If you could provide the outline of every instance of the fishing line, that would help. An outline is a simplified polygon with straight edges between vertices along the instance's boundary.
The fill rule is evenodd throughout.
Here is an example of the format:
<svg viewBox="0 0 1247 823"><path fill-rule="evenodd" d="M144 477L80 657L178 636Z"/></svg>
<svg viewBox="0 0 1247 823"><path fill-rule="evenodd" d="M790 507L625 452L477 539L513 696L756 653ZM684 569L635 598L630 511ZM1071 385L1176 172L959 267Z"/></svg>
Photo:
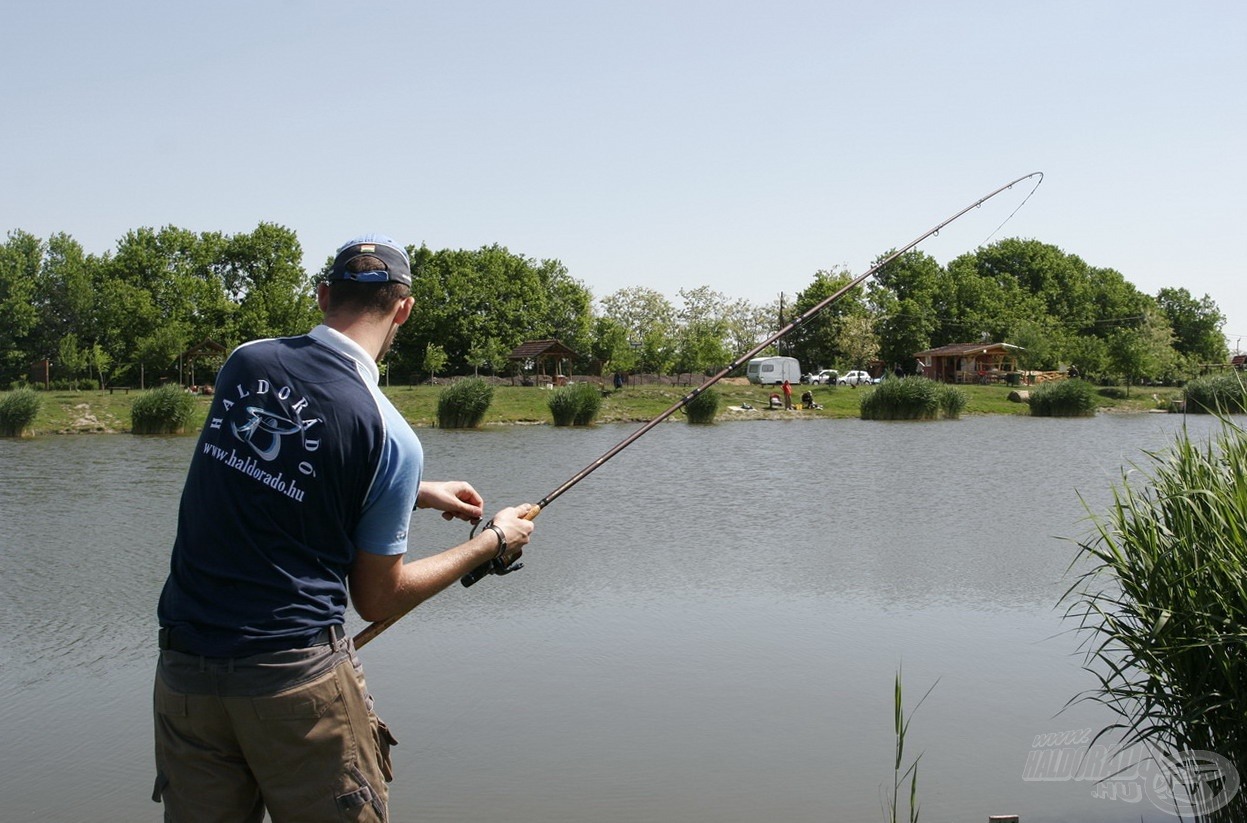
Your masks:
<svg viewBox="0 0 1247 823"><path fill-rule="evenodd" d="M543 510L582 480L655 427L685 406L721 379L840 299L883 268L964 215L1023 181L1036 178L1034 186L1023 203L1031 197L1043 179L1043 172L1032 172L997 188L926 231L861 274L738 358L654 418L643 425L537 502L525 515L525 519L532 520ZM517 561L523 552L519 547L506 550L502 556L482 564L461 579L463 586L470 586L489 574L504 575L523 567ZM353 638L357 649L361 647L404 616L404 612L371 624ZM1020 209L1020 204L1010 215L1006 222Z"/></svg>

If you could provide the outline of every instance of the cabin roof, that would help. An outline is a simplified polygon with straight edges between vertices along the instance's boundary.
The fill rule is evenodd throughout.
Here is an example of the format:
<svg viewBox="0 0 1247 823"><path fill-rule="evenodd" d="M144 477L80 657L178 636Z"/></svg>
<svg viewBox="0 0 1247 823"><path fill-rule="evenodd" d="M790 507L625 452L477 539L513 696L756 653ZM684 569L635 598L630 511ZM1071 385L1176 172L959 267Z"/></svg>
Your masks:
<svg viewBox="0 0 1247 823"><path fill-rule="evenodd" d="M994 343L977 342L973 343L956 343L915 353L914 357L945 356L960 356L996 353L1010 353L1023 350L1020 346L1006 343Z"/></svg>

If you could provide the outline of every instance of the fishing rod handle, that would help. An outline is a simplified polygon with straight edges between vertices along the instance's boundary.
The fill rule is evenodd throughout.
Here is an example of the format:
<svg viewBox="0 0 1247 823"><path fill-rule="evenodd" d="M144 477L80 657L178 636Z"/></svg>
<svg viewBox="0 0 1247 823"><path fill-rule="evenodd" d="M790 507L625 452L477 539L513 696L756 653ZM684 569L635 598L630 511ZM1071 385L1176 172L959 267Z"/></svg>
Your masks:
<svg viewBox="0 0 1247 823"><path fill-rule="evenodd" d="M522 547L504 547L502 554L479 565L462 577L460 581L464 587L470 587L483 578L491 574L504 575L522 568L523 564L516 562L522 554ZM530 521L534 520L541 511L541 505L533 505L521 518ZM492 519L482 527L487 529L493 527L500 532L494 525ZM477 530L473 527L473 534Z"/></svg>

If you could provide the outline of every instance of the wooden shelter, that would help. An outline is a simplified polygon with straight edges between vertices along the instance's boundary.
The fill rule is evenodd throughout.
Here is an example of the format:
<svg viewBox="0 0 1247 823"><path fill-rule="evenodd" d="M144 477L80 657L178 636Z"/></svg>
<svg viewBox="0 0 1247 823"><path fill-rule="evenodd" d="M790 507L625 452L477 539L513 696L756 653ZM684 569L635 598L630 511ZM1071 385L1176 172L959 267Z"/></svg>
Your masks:
<svg viewBox="0 0 1247 823"><path fill-rule="evenodd" d="M530 360L534 362L539 375L545 375L548 363L553 365L551 378L563 376L563 363L578 357L576 353L556 339L545 339L524 342L508 355L508 360L517 362L522 367L525 362Z"/></svg>
<svg viewBox="0 0 1247 823"><path fill-rule="evenodd" d="M185 385L196 386L195 365L198 360L217 358L223 358L227 351L226 347L209 338L205 338L188 349L179 357L179 381ZM183 373L183 365L184 363L187 373ZM211 371L215 376L215 368Z"/></svg>
<svg viewBox="0 0 1247 823"><path fill-rule="evenodd" d="M921 375L931 379L951 383L970 383L993 382L1005 379L1006 374L1018 371L1017 354L1022 348L1012 344L979 342L952 344L915 353Z"/></svg>

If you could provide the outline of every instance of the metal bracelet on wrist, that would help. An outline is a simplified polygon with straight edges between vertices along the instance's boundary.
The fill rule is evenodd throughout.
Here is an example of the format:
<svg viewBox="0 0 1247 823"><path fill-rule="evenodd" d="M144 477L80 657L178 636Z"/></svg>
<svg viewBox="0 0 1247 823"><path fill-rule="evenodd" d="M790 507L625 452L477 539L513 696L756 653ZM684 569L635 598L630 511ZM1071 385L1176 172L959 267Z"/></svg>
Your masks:
<svg viewBox="0 0 1247 823"><path fill-rule="evenodd" d="M498 541L498 545L494 560L498 560L502 558L506 552L507 548L507 543L504 532L501 528L491 522L485 528L492 531L497 535Z"/></svg>

